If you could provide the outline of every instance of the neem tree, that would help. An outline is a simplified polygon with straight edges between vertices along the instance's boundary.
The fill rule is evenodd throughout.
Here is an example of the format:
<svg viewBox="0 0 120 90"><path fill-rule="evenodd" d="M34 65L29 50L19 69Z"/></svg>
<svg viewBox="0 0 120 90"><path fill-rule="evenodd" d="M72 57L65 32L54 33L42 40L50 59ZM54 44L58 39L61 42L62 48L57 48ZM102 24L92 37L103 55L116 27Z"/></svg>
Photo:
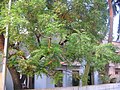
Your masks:
<svg viewBox="0 0 120 90"><path fill-rule="evenodd" d="M51 76L57 80L59 79L59 75L56 70L56 68L61 66L60 62L62 61L67 63L70 65L75 61L82 62L82 59L85 58L87 64L86 65L84 74L80 77L82 77L82 83L83 85L87 85L88 78L88 74L90 69L90 66L94 67L99 70L104 69L105 65L109 62L109 60L114 61L118 60L118 57L115 52L115 48L110 44L101 44L106 34L107 30L106 26L107 22L107 6L105 0L96 0L92 1L88 0L84 1L85 0L78 0L66 1L58 0L54 1L50 0L44 1L46 0L20 0L16 1L13 1L11 6L10 15L5 14L9 11L5 8L6 4L3 5L3 9L1 11L0 26L2 31L3 30L4 32L4 28L5 24L9 22L9 57L8 66L10 71L12 75L15 88L16 89L21 87L20 81L24 81L23 80L19 78L19 73L23 74L24 77L25 74L31 76L36 74L37 75L41 75L39 74L44 73L47 75Z"/></svg>

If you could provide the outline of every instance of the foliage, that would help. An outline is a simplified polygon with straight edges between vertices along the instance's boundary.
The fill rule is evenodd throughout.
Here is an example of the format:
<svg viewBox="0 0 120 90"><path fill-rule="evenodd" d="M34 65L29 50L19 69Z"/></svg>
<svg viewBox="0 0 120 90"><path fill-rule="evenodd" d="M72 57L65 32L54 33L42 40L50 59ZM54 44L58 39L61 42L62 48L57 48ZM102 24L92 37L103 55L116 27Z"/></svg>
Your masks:
<svg viewBox="0 0 120 90"><path fill-rule="evenodd" d="M12 5L9 17L6 13L8 12L7 8L1 9L0 27L4 30L6 23L9 23L9 42L10 46L9 50L14 49L14 53L10 54L10 59L8 63L11 66L15 66L18 71L20 72L31 76L35 74L40 75L43 73L49 75L51 74L47 71L57 71L54 69L61 66L60 62L62 61L66 62L71 65L74 61L82 62L83 56L86 60L86 62L88 62L97 69L100 70L105 67L105 66L110 60L116 62L116 60L118 61L119 56L115 54L115 50L113 46L110 44L101 44L106 34L107 28L106 29L107 17L107 5L105 4L105 0L93 0L95 1L87 0L72 0L66 3L61 0L60 0L53 1L45 3L47 2L44 0L18 0L13 2L12 1ZM51 76L55 76L57 78L58 74L57 74L53 72ZM50 7L47 5L51 4L51 6Z"/></svg>

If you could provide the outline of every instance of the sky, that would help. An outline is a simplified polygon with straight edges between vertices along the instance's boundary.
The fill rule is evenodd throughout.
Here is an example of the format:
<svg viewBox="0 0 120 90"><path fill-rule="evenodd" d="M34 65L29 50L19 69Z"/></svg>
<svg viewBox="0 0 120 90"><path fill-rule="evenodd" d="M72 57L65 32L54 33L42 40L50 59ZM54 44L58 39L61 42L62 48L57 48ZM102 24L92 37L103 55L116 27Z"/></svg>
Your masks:
<svg viewBox="0 0 120 90"><path fill-rule="evenodd" d="M113 28L113 38L114 36L113 41L116 41L117 37L117 33L119 21L119 14L118 14L114 17Z"/></svg>

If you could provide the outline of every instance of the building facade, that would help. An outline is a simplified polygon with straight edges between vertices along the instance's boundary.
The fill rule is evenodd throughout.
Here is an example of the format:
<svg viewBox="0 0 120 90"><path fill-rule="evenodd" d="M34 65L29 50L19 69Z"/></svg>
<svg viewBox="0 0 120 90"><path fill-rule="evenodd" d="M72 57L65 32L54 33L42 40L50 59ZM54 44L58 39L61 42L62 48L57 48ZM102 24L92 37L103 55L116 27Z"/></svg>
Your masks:
<svg viewBox="0 0 120 90"><path fill-rule="evenodd" d="M82 84L81 80L76 78L75 76L77 75L80 76L84 71L85 66L84 68L84 66L79 64L75 64L72 66L71 67L65 64L63 64L62 67L56 69L62 72L63 76L60 82L57 83L59 84L54 84L53 81L53 79L43 74L41 75L43 76L36 76L35 74L34 81L34 88L36 89L45 88L49 88L62 87L66 87L77 86L81 86ZM90 72L89 74L89 78L88 83L89 85L93 85L93 84L95 85L100 84L99 75L97 71L93 72Z"/></svg>

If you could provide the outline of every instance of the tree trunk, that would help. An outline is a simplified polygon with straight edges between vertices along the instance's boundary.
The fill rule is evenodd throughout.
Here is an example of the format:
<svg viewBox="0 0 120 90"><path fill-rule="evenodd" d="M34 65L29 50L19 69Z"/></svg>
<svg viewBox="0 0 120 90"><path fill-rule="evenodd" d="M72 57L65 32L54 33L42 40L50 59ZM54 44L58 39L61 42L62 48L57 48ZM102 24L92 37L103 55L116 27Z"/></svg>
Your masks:
<svg viewBox="0 0 120 90"><path fill-rule="evenodd" d="M29 77L29 88L31 89L35 88L33 86L33 77Z"/></svg>
<svg viewBox="0 0 120 90"><path fill-rule="evenodd" d="M20 90L22 88L20 80L19 73L17 72L15 67L10 67L9 70L11 74L13 82L14 88L14 90Z"/></svg>
<svg viewBox="0 0 120 90"><path fill-rule="evenodd" d="M1 34L0 35L0 51L2 51L3 53L4 49L4 37L3 33Z"/></svg>
<svg viewBox="0 0 120 90"><path fill-rule="evenodd" d="M108 42L112 42L113 36L112 38L113 32L113 11L112 4L112 0L108 0L109 10L110 22L110 27L108 39Z"/></svg>
<svg viewBox="0 0 120 90"><path fill-rule="evenodd" d="M84 73L82 77L82 86L88 85L87 84L88 80L88 76L90 68L90 63L87 62Z"/></svg>

